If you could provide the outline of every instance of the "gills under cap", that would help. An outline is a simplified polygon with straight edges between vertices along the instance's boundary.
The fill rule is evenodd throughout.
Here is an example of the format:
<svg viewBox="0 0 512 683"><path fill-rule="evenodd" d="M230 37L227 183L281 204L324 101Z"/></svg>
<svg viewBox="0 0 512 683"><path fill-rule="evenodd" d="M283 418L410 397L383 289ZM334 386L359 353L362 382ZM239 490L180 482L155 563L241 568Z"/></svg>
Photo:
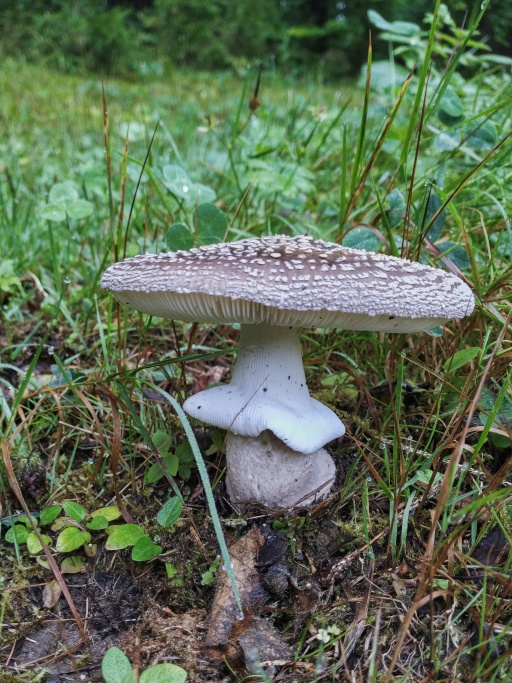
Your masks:
<svg viewBox="0 0 512 683"><path fill-rule="evenodd" d="M397 332L411 332L429 329L448 320L467 316L474 309L474 299L470 289L459 277L440 269L395 257L353 249L309 237L272 236L204 246L187 251L139 255L114 264L105 271L100 283L120 301L137 310L160 317L194 322L223 323L236 322L253 324L262 323L286 326L342 327L346 329Z"/></svg>

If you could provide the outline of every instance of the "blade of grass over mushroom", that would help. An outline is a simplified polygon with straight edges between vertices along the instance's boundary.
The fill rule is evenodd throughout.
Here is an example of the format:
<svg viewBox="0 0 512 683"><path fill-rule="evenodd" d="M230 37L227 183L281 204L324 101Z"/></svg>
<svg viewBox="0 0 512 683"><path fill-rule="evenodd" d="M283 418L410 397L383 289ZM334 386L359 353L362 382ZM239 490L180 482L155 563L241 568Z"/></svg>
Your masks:
<svg viewBox="0 0 512 683"><path fill-rule="evenodd" d="M236 349L230 348L225 349L211 350L201 353L195 353L163 359L150 363L142 364L135 368L123 370L110 374L101 381L108 382L114 379L126 379L136 377L140 372L156 368L162 368L166 366L185 363L191 363L202 362L220 357L232 355L236 353Z"/></svg>
<svg viewBox="0 0 512 683"><path fill-rule="evenodd" d="M361 119L357 145L355 153L352 173L350 190L352 197L357 189L356 188L364 154L366 128L368 117L368 112L370 95L371 79L372 53L371 34L368 48L367 69L363 105L361 113ZM345 212L342 224L344 223L349 212L348 208Z"/></svg>
<svg viewBox="0 0 512 683"><path fill-rule="evenodd" d="M486 12L491 0L483 0L479 6L476 2L473 6L472 14L469 18L469 27L462 39L458 43L451 57L450 61L437 90L434 97L430 103L428 117L435 112L455 73L461 59L466 52L466 48L477 31L479 25ZM432 32L436 29L438 14L441 0L437 0L435 13L435 20L432 25ZM477 15L475 16L476 10L479 10ZM430 57L431 49L428 56ZM424 60L428 63L428 59Z"/></svg>
<svg viewBox="0 0 512 683"><path fill-rule="evenodd" d="M127 219L123 247L123 258L125 258L127 250L129 230L139 189L141 185L142 179L150 157L160 121L155 126L147 148L146 154L140 168L140 172L134 190L132 201L130 205L129 213ZM126 151L126 158L127 156L127 149Z"/></svg>
<svg viewBox="0 0 512 683"><path fill-rule="evenodd" d="M438 19L441 0L436 0L430 31L427 42L426 48L419 75L419 81L414 102L410 116L409 123L402 148L402 152L400 160L400 165L405 165L408 159L411 141L418 123L418 117L425 114L420 115L421 101L426 93L426 87L430 67L432 50L434 45L436 32L438 29Z"/></svg>
<svg viewBox="0 0 512 683"><path fill-rule="evenodd" d="M111 144L109 119L105 86L104 82L102 82L102 96L103 118L103 129L104 137L105 159L106 167L109 216L110 218L109 223L112 236L115 223L115 212L112 185L112 161ZM113 239L114 249L118 247L117 242Z"/></svg>
<svg viewBox="0 0 512 683"><path fill-rule="evenodd" d="M144 379L143 382L162 395L172 406L179 418L191 447L201 479L211 517L225 569L230 582L235 600L238 607L240 615L243 615L243 608L240 597L235 576L234 575L228 550L217 511L214 498L205 464L200 449L193 431L187 417L179 404L174 397L160 387Z"/></svg>
<svg viewBox="0 0 512 683"><path fill-rule="evenodd" d="M381 133L373 148L370 158L361 173L356 176L354 170L352 178L352 185L351 198L345 213L342 225L346 222L351 214L364 187L379 155L396 116L399 110L412 78L412 74L410 74L403 84L391 112L387 118ZM354 169L358 168L355 163ZM367 84L368 89L370 84Z"/></svg>

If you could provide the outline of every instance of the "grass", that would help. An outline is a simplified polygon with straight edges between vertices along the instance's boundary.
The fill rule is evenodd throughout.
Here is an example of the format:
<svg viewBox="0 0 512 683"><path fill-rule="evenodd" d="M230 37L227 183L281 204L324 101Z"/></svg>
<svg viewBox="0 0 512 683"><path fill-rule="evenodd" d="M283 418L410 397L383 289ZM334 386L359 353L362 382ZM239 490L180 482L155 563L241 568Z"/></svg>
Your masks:
<svg viewBox="0 0 512 683"><path fill-rule="evenodd" d="M53 614L37 590L53 580L69 585L67 618L82 627L81 594L62 569L63 553L47 551L48 571L22 541L9 544L4 535L24 511L33 514L68 499L80 503L88 514L115 503L126 522L138 524L163 549L161 557L145 563L132 562L127 551L108 551L102 531L95 534L96 554L75 550L88 574L111 569L141 592L137 626L119 629L114 640L145 666L171 652L192 680L244 680L243 662L205 663L192 640L184 645L171 615L186 615L200 634L214 588L201 580L215 564L218 551L198 474L186 456L184 428L161 392L181 402L188 391L231 366L237 331L229 327L207 328L139 317L117 307L97 286L103 269L117 257L166 248L167 227L178 221L193 227L194 202L180 196L174 180L178 164L204 198L216 200L229 218L228 240L252 235L305 233L346 244L419 259L452 270L472 284L478 303L474 315L427 335L398 336L305 329L302 339L310 392L338 412L348 426L345 439L330 446L340 473L332 498L312 511L272 513L249 511L243 520L223 501L223 433L197 431L228 543L239 537L244 525L267 521L288 541L291 582L266 608L295 652L293 663L279 668L279 681L499 681L511 678L512 616L509 597L512 559L510 325L512 235L510 229L510 73L473 43L476 16L447 59L441 48L449 23L404 44L401 57L410 67L428 53L431 62L400 85L386 66L369 62L374 75L383 68L375 89L296 83L265 72L255 115L247 107L255 75L174 74L159 83L106 82L108 173L106 169L102 91L98 81L70 78L12 61L2 64L0 219L2 225L0 399L4 467L0 472L2 628L1 662L11 680L40 680L52 662L48 652L29 658L24 644ZM167 530L154 521L172 486L185 502L182 520ZM170 473L162 459L175 455L179 469ZM167 450L155 445L155 434L168 434ZM55 541L58 531L42 524L36 527ZM148 476L159 462L164 479ZM102 652L91 655L92 674ZM52 643L55 660L64 654ZM196 652L194 667L186 652Z"/></svg>

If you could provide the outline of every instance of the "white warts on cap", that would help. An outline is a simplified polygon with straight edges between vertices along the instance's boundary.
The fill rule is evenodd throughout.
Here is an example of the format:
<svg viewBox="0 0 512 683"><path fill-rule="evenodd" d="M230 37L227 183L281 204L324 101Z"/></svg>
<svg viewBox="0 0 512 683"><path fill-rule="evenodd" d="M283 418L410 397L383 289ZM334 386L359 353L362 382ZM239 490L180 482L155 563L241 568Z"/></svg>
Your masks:
<svg viewBox="0 0 512 683"><path fill-rule="evenodd" d="M121 301L140 311L163 317L197 322L224 323L230 322L267 323L279 325L341 327L354 330L376 330L392 332L410 332L429 329L449 319L463 317L473 310L474 302L471 291L461 279L440 269L398 258L349 248L303 236L296 237L274 236L205 246L188 251L139 255L114 264L104 273L101 284Z"/></svg>

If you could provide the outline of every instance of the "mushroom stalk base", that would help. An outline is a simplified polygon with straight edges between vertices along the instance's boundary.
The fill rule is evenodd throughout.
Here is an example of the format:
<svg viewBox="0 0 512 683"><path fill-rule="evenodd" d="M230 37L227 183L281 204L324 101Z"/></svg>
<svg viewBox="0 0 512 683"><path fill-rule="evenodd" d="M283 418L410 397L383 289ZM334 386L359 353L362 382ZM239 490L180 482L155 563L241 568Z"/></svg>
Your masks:
<svg viewBox="0 0 512 683"><path fill-rule="evenodd" d="M255 438L228 433L226 447L227 470L226 481L228 494L232 502L237 503L256 501L269 508L304 506L326 497L333 485L335 474L335 463L323 447L312 454L305 455L289 448L279 439L267 430Z"/></svg>

